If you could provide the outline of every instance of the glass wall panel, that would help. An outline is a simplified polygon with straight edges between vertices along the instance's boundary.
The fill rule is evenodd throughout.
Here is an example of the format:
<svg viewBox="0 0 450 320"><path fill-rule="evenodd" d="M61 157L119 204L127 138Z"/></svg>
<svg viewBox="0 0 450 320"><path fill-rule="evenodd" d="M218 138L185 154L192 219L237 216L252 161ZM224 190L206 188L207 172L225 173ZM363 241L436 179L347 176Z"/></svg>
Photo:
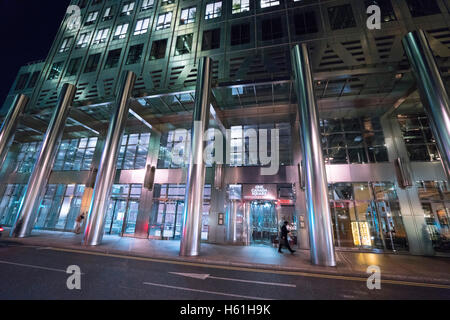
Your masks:
<svg viewBox="0 0 450 320"><path fill-rule="evenodd" d="M0 225L11 227L14 223L22 200L25 193L25 185L11 184L6 186L3 196L0 203Z"/></svg>

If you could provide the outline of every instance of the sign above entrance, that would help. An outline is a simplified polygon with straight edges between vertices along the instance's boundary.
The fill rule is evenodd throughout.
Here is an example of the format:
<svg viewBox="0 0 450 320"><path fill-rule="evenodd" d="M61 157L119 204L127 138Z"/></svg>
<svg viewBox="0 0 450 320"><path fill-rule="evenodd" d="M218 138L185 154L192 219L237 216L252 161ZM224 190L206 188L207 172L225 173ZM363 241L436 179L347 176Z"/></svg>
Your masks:
<svg viewBox="0 0 450 320"><path fill-rule="evenodd" d="M243 189L244 200L277 200L278 196L277 191L277 185L245 185L244 184Z"/></svg>

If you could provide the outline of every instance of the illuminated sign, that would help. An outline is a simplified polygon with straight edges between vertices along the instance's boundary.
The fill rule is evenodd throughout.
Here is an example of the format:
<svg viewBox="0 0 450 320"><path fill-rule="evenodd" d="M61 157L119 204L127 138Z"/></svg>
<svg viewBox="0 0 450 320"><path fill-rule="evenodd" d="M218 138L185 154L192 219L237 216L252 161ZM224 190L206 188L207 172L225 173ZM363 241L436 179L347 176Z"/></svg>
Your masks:
<svg viewBox="0 0 450 320"><path fill-rule="evenodd" d="M368 222L352 222L352 230L354 242L355 246L372 246L372 242L370 232L369 226Z"/></svg>
<svg viewBox="0 0 450 320"><path fill-rule="evenodd" d="M243 190L244 200L263 200L276 201L278 197L278 192L277 185L243 185Z"/></svg>
<svg viewBox="0 0 450 320"><path fill-rule="evenodd" d="M260 185L256 185L251 191L252 195L258 197L263 197L267 196L268 192L268 190L263 187L265 186Z"/></svg>

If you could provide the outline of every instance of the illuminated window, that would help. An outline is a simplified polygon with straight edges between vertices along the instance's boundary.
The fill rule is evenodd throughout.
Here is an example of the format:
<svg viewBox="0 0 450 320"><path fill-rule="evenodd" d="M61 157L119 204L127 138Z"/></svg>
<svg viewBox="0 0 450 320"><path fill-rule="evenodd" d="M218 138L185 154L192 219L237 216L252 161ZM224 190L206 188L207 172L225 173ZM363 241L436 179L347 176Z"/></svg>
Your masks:
<svg viewBox="0 0 450 320"><path fill-rule="evenodd" d="M87 46L89 41L89 37L90 33L84 33L82 34L81 34L76 45L76 49L83 48Z"/></svg>
<svg viewBox="0 0 450 320"><path fill-rule="evenodd" d="M175 51L175 56L186 54L190 53L192 48L193 35L192 33L186 35L178 36L177 39Z"/></svg>
<svg viewBox="0 0 450 320"><path fill-rule="evenodd" d="M144 0L141 7L141 11L149 10L149 9L153 8L154 2L154 0Z"/></svg>
<svg viewBox="0 0 450 320"><path fill-rule="evenodd" d="M129 2L131 3L126 3L122 8L121 16L122 15L130 15L134 9L135 5L135 2Z"/></svg>
<svg viewBox="0 0 450 320"><path fill-rule="evenodd" d="M16 160L16 172L21 173L31 173L38 156L39 150L42 142L33 142L31 143L22 143L20 149L19 154Z"/></svg>
<svg viewBox="0 0 450 320"><path fill-rule="evenodd" d="M144 169L146 165L148 151L150 139L150 133L143 133L137 134L124 135L121 146L118 160L117 165L117 169L129 170L133 170Z"/></svg>
<svg viewBox="0 0 450 320"><path fill-rule="evenodd" d="M134 33L134 35L139 35L147 33L149 27L150 19L151 18L146 18L137 21L136 26Z"/></svg>
<svg viewBox="0 0 450 320"><path fill-rule="evenodd" d="M122 39L126 37L126 34L128 31L129 24L128 23L126 24L118 25L116 28L116 30L113 39L114 40Z"/></svg>
<svg viewBox="0 0 450 320"><path fill-rule="evenodd" d="M105 28L98 30L94 40L93 43L94 44L98 44L106 42L108 36L109 30L109 28Z"/></svg>
<svg viewBox="0 0 450 320"><path fill-rule="evenodd" d="M168 12L159 15L157 23L156 30L161 30L165 29L170 28L172 19L172 12Z"/></svg>
<svg viewBox="0 0 450 320"><path fill-rule="evenodd" d="M61 142L53 168L54 171L86 171L90 170L95 150L97 144L98 138L94 137L90 138L84 138L80 139L64 140Z"/></svg>
<svg viewBox="0 0 450 320"><path fill-rule="evenodd" d="M195 23L196 15L196 6L188 8L182 10L181 15L180 21L180 25L184 25L192 23Z"/></svg>
<svg viewBox="0 0 450 320"><path fill-rule="evenodd" d="M261 8L266 8L280 5L280 1L276 0L261 0Z"/></svg>
<svg viewBox="0 0 450 320"><path fill-rule="evenodd" d="M89 25L94 24L97 19L98 15L98 11L94 11L96 12L90 12L88 15L85 25Z"/></svg>
<svg viewBox="0 0 450 320"><path fill-rule="evenodd" d="M205 18L206 20L211 19L217 18L221 16L222 10L222 3L221 1L219 2L211 3L207 4L206 9Z"/></svg>
<svg viewBox="0 0 450 320"><path fill-rule="evenodd" d="M62 53L70 50L71 44L72 46L73 37L68 37L63 39L59 52Z"/></svg>
<svg viewBox="0 0 450 320"><path fill-rule="evenodd" d="M236 14L245 12L250 11L250 1L248 0L233 0L232 5L232 14Z"/></svg>

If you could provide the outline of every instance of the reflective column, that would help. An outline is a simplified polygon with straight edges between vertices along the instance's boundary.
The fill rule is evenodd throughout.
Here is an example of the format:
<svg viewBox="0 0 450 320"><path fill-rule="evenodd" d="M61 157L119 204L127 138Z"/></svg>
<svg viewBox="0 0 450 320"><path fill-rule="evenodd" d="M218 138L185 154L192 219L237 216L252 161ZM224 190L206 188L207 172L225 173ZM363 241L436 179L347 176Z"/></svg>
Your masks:
<svg viewBox="0 0 450 320"><path fill-rule="evenodd" d="M200 59L198 70L198 74L193 117L193 124L191 138L191 150L187 175L186 193L185 198L186 204L184 209L182 237L181 241L180 252L180 256L197 256L200 254L201 232L203 197L206 171L206 167L203 160L205 143L203 137L208 125L210 113L210 103L212 68L212 59L205 57Z"/></svg>
<svg viewBox="0 0 450 320"><path fill-rule="evenodd" d="M303 44L300 48L299 44L293 48L292 56L293 66L296 78L295 84L297 93L301 143L304 162L304 168L306 191L306 206L309 223L309 229L312 263L316 265L329 266L336 266L336 262L331 217L330 206L328 194L328 185L322 147L317 104L316 103L313 85L312 71L308 51L307 45Z"/></svg>
<svg viewBox="0 0 450 320"><path fill-rule="evenodd" d="M443 165L448 181L450 181L450 104L449 97L428 41L424 32L419 30L407 34L403 40L403 44L407 56L415 75L418 84L422 102L430 121L432 131L437 143Z"/></svg>
<svg viewBox="0 0 450 320"><path fill-rule="evenodd" d="M25 108L29 101L28 97L22 94L16 96L12 105L8 113L5 118L0 130L0 167L1 169L6 158L9 148L14 140L15 133L17 126L19 118L22 114Z"/></svg>
<svg viewBox="0 0 450 320"><path fill-rule="evenodd" d="M121 143L129 113L130 100L136 79L136 75L129 70L122 75L120 90L116 98L115 104L106 139L97 175L85 229L84 240L84 245L95 246L101 244L103 237L105 220L107 212L112 188L116 174L117 162Z"/></svg>
<svg viewBox="0 0 450 320"><path fill-rule="evenodd" d="M12 233L21 238L29 236L33 229L38 212L52 168L62 137L65 128L65 124L76 92L76 87L66 83L62 87L58 100L56 108L49 124L40 150L39 155L28 183L25 195L20 205L15 226L12 230Z"/></svg>

